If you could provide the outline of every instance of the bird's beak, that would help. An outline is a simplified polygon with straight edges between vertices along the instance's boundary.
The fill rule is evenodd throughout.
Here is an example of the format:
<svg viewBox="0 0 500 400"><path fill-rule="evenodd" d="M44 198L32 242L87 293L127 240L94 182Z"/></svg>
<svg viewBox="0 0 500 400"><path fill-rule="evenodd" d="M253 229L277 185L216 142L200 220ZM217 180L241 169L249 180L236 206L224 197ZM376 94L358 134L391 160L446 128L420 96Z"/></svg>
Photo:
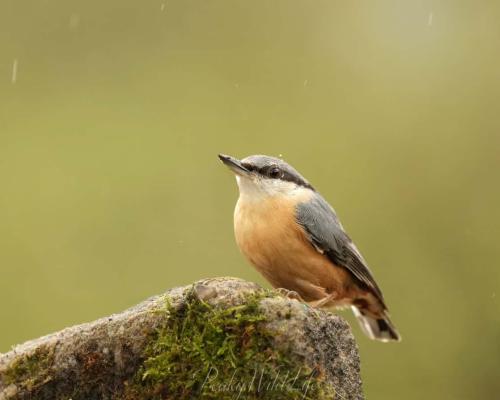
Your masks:
<svg viewBox="0 0 500 400"><path fill-rule="evenodd" d="M218 156L220 160L236 174L242 176L247 176L252 172L246 168L241 162L241 161L233 157L227 155L221 154L218 155Z"/></svg>

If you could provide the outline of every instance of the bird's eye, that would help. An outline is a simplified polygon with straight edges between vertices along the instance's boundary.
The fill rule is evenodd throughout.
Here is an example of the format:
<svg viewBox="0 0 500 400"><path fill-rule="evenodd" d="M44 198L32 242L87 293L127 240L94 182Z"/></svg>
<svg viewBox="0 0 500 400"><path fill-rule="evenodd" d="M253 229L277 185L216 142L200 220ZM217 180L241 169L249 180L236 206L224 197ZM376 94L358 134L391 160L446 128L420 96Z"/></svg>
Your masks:
<svg viewBox="0 0 500 400"><path fill-rule="evenodd" d="M282 177L283 173L280 168L276 167L272 167L269 171L268 175L269 175L270 178L277 179Z"/></svg>

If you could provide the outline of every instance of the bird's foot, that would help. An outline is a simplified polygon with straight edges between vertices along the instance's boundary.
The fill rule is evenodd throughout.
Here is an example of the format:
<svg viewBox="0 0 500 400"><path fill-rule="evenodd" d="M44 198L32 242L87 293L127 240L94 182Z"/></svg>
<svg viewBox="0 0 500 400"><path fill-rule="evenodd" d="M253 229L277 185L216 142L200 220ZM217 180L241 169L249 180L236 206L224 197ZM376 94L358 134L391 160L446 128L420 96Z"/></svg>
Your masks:
<svg viewBox="0 0 500 400"><path fill-rule="evenodd" d="M293 299L297 300L301 302L305 302L302 298L297 292L283 288L277 288L276 291L281 295L289 299Z"/></svg>
<svg viewBox="0 0 500 400"><path fill-rule="evenodd" d="M337 294L336 292L332 292L325 297L321 299L307 303L313 308L322 308L323 306L327 305L335 299Z"/></svg>

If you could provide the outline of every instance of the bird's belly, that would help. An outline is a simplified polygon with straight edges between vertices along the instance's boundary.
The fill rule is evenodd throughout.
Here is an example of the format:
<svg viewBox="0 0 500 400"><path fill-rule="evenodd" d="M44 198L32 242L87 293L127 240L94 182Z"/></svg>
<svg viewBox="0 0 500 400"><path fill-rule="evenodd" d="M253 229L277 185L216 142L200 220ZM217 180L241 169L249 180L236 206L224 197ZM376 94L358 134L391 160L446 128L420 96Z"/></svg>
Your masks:
<svg viewBox="0 0 500 400"><path fill-rule="evenodd" d="M284 200L276 199L273 203L268 202L264 205L255 204L247 205L239 200L235 212L235 234L237 243L241 251L264 277L275 287L280 287L296 291L307 301L318 300L335 290L339 295L345 291L345 287L351 280L347 271L334 265L311 245L302 227L295 220L295 204Z"/></svg>

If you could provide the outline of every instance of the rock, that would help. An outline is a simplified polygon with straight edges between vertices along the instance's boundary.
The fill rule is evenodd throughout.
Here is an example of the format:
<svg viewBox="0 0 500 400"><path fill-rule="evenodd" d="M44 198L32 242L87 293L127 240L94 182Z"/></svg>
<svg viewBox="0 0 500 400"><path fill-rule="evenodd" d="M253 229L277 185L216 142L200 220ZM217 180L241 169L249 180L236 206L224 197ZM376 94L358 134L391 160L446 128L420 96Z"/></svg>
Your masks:
<svg viewBox="0 0 500 400"><path fill-rule="evenodd" d="M189 286L171 289L165 294L151 298L121 313L89 323L71 327L50 335L27 342L0 356L0 400L17 399L57 400L128 399L363 399L357 346L348 324L340 317L327 312L313 309L302 303L272 291L264 290L256 284L233 278L216 278L199 281Z"/></svg>

